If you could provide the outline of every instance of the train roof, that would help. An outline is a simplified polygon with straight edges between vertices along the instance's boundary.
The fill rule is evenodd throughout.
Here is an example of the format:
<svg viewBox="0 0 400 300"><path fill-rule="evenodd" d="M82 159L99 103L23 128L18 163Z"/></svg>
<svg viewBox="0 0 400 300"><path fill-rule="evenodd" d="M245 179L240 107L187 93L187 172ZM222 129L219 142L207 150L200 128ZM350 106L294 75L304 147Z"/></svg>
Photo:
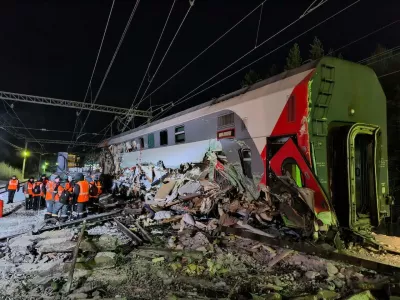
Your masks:
<svg viewBox="0 0 400 300"><path fill-rule="evenodd" d="M101 142L100 142L99 146L102 147L116 143L111 141L118 138L120 143L122 137L129 135L138 131L161 123L178 117L200 109L205 107L214 105L230 99L245 93L287 78L306 71L312 69L316 67L320 61L320 60L315 60L303 65L298 68L286 71L279 74L258 82L250 86L246 87L240 89L230 93L203 103L184 110L147 124L142 125L138 127L111 137ZM126 141L131 140L130 136Z"/></svg>

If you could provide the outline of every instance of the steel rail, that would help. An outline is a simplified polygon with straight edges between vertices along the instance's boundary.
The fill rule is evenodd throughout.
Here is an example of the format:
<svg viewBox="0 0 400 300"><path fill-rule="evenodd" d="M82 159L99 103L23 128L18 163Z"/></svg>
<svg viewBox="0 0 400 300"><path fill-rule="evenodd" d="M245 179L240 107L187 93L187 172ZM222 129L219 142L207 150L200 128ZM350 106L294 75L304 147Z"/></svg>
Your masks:
<svg viewBox="0 0 400 300"><path fill-rule="evenodd" d="M126 227L119 221L115 218L112 219L116 222L116 223L119 230L124 234L136 245L138 245L143 244L143 240L138 236Z"/></svg>
<svg viewBox="0 0 400 300"><path fill-rule="evenodd" d="M120 214L123 210L116 210L111 212L95 215L94 215L84 218L68 222L62 223L55 225L45 226L35 231L32 231L33 234L38 234L46 231L53 230L61 229L62 228L74 226L83 222L86 221L87 223L101 221L105 221L111 219L116 215Z"/></svg>
<svg viewBox="0 0 400 300"><path fill-rule="evenodd" d="M346 254L325 249L304 241L300 241L294 242L286 238L272 238L264 236L238 228L222 227L221 231L225 233L232 234L245 238L262 242L271 246L275 246L283 248L288 248L297 251L327 259L346 263L375 271L379 273L391 274L391 275L395 273L400 274L400 266L395 266L358 257L352 256Z"/></svg>

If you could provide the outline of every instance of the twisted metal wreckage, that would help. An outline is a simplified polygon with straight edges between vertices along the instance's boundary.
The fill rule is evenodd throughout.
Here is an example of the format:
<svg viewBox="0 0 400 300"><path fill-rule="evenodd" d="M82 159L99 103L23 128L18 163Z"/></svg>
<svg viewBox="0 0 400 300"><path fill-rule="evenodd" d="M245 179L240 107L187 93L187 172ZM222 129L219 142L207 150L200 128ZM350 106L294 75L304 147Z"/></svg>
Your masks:
<svg viewBox="0 0 400 300"><path fill-rule="evenodd" d="M299 188L289 174L270 178L270 185L256 184L261 176L250 178L244 174L242 165L238 162L232 163L228 162L227 156L222 151L221 141L214 140L209 145L208 149L197 148L191 152L192 163L184 162L181 154L176 154L172 158L168 153L164 153L167 159L159 160L149 155L143 155L144 151L128 152L137 149L137 145L120 144L103 150L100 161L103 169L116 174L121 174L113 182L113 193L122 195L126 198L143 199L145 206L153 220L164 220L181 221L181 230L186 226L193 226L203 230L211 231L217 228L218 224L222 226L234 226L249 230L262 235L273 237L278 233L272 228L277 225L277 220L282 220L281 225L288 228L300 229L303 236L317 238L328 231L332 225L336 225L336 219L330 214L315 214L314 209L314 191L308 188ZM247 145L242 141L234 140L238 149L248 149ZM124 167L130 165L134 167Z"/></svg>

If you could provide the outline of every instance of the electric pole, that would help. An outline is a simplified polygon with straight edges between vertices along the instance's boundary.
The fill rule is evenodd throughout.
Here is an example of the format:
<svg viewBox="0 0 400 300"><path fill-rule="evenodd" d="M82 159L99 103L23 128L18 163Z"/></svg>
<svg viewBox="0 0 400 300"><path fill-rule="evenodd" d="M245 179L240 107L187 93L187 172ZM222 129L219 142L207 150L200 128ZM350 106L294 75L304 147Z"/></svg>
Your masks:
<svg viewBox="0 0 400 300"><path fill-rule="evenodd" d="M26 159L29 154L27 150L28 144L28 143L25 139L25 146L24 150L22 154L23 154L23 159L22 172L22 176L21 180L24 180L25 178L25 171Z"/></svg>

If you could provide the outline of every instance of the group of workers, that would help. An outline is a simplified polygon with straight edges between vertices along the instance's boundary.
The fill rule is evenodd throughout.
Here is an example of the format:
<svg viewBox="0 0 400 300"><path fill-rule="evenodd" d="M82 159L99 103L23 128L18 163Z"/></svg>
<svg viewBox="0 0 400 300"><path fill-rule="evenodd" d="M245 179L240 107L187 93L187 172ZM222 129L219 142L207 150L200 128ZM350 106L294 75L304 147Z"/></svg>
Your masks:
<svg viewBox="0 0 400 300"><path fill-rule="evenodd" d="M62 222L66 222L74 210L76 213L76 218L80 219L85 217L89 210L95 208L95 203L99 203L99 197L102 192L102 185L98 176L89 176L85 178L82 173L78 173L74 180L70 175L63 186L60 177L54 175L49 179L44 175L37 179L32 177L28 180L23 188L25 196L25 206L26 210L39 210L45 202L46 207L45 220L52 218L58 219ZM15 192L20 191L20 183L16 176L12 176L6 188L8 191L8 203L13 203Z"/></svg>

